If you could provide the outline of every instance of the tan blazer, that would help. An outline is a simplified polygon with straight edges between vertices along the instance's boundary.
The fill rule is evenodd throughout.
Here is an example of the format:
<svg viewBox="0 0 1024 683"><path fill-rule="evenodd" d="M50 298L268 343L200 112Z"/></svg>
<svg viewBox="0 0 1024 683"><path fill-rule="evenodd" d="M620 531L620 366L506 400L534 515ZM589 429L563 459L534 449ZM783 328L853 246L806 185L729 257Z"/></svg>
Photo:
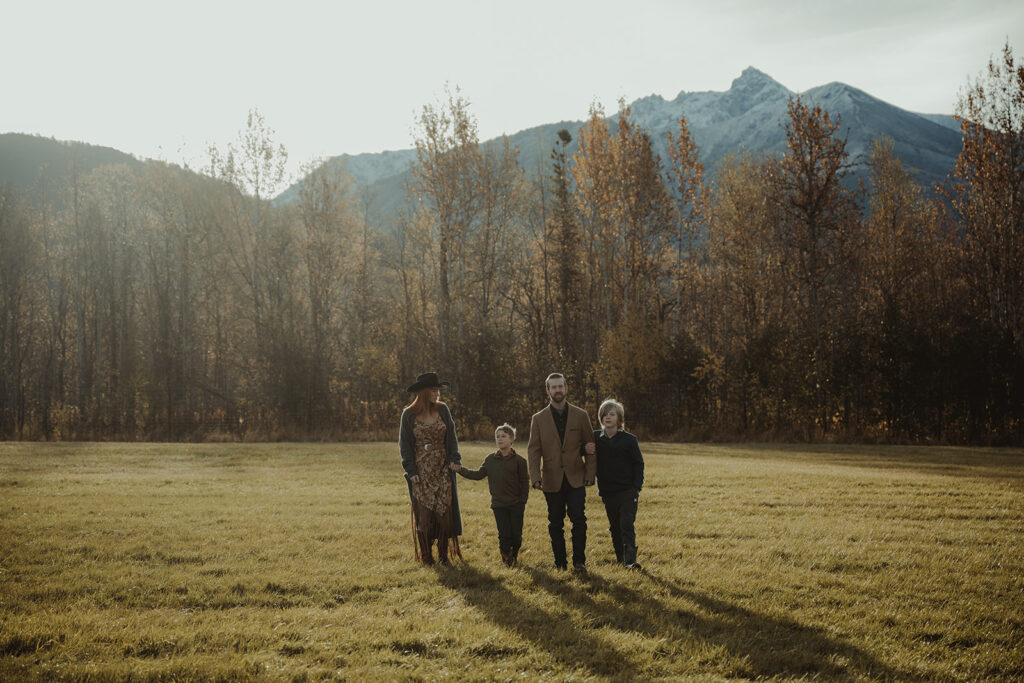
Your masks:
<svg viewBox="0 0 1024 683"><path fill-rule="evenodd" d="M564 444L560 442L550 405L532 416L528 449L528 461L531 483L541 482L543 492L557 492L561 487L564 475L572 487L584 487L584 481L594 483L597 467L596 456L586 456L581 447L586 443L594 441L592 425L587 411L567 403L568 412Z"/></svg>

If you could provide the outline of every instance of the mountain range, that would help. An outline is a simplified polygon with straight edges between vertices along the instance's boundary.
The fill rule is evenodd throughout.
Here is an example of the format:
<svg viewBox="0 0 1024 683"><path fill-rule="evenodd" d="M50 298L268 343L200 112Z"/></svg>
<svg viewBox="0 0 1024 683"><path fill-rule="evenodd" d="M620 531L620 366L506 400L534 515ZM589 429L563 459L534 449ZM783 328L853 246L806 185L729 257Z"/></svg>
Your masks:
<svg viewBox="0 0 1024 683"><path fill-rule="evenodd" d="M724 91L682 92L671 101L654 94L630 103L631 118L648 133L663 161L667 155L667 132L677 132L679 117L685 116L704 165L712 174L717 163L728 155L747 151L756 155L784 153L786 147L785 128L789 99L798 95L756 68L749 67ZM806 102L818 105L840 119L841 134L845 136L853 167L851 179L866 177L866 162L875 139L886 136L894 140L894 151L920 184L928 186L945 182L953 168L961 147L959 124L951 115L914 113L897 107L846 84L833 82L798 94ZM343 164L357 186L370 189L386 213L404 198L403 185L416 154L414 149L352 155L344 154L328 159L325 164ZM574 138L567 151L575 152L577 135L585 120L543 124L508 135L511 144L519 148L521 166L529 173L549 173L551 151L557 143L557 130L568 129ZM292 201L296 195L295 185L279 194L279 202ZM483 147L501 146L501 138L484 141Z"/></svg>
<svg viewBox="0 0 1024 683"><path fill-rule="evenodd" d="M648 133L658 153L666 159L667 133L677 130L679 116L685 116L703 162L710 173L725 156L746 150L754 154L781 154L785 149L785 126L788 102L797 94L754 67L749 67L724 91L682 92L670 101L653 94L630 103L631 118ZM893 139L895 152L918 181L927 186L944 182L952 170L962 145L958 123L949 115L915 113L898 108L850 85L834 82L799 93L805 102L817 104L839 118L857 178L866 174L866 160L874 140L885 135ZM135 158L108 148L63 143L43 137L0 135L0 183L13 182L18 186L38 176L43 165L53 173L67 173L72 154L83 171L106 160L139 163ZM412 149L353 155L343 154L325 160L328 165L344 164L357 187L366 189L375 198L376 210L388 215L404 198L404 182L417 153ZM519 148L521 166L531 175L550 173L550 154L560 129L567 129L575 138L567 151L574 152L579 129L585 122L581 120L542 124L508 135L510 143ZM295 184L276 197L278 204L293 201L298 194ZM501 137L483 142L484 148L503 145Z"/></svg>

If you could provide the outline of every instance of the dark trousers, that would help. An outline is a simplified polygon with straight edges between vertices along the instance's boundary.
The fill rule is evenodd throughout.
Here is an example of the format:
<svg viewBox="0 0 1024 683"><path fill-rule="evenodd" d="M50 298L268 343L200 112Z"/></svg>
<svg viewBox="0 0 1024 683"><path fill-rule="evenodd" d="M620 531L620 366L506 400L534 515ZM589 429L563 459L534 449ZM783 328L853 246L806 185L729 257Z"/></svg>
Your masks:
<svg viewBox="0 0 1024 683"><path fill-rule="evenodd" d="M504 556L517 553L522 544L522 535L525 505L521 504L512 506L492 508L496 522L497 527L500 553Z"/></svg>
<svg viewBox="0 0 1024 683"><path fill-rule="evenodd" d="M609 528L618 563L633 564L636 560L637 549L634 525L638 507L638 492L632 489L605 495L603 499L609 523Z"/></svg>
<svg viewBox="0 0 1024 683"><path fill-rule="evenodd" d="M564 534L564 521L567 513L572 524L572 559L574 565L585 564L585 554L587 526L585 512L586 487L572 487L564 476L561 488L558 492L545 492L548 509L549 530L555 565L561 567L567 567L566 544Z"/></svg>

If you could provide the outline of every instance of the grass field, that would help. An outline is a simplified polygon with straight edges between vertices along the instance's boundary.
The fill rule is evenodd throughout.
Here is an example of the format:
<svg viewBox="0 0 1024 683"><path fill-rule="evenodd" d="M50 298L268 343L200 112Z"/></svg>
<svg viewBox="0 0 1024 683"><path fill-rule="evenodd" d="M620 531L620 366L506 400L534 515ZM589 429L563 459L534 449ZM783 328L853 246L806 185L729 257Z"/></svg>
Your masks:
<svg viewBox="0 0 1024 683"><path fill-rule="evenodd" d="M0 444L0 679L178 680L321 679L595 680L622 679L1024 680L1024 451L936 448L685 445L644 443L647 474L637 525L641 573L615 567L602 506L594 489L588 495L590 573L581 577L552 570L543 497L535 492L528 506L520 568L506 569L500 562L485 482L460 481L465 561L450 569L420 567L413 563L408 499L394 444L181 445L177 444ZM464 462L477 467L490 445L464 443Z"/></svg>

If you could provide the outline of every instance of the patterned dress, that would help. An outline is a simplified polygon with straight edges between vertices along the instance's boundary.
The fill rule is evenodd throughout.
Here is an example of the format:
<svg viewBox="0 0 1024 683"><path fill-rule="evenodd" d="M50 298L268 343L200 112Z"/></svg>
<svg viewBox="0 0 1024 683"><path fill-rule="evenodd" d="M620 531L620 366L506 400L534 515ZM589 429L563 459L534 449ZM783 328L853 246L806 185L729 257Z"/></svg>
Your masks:
<svg viewBox="0 0 1024 683"><path fill-rule="evenodd" d="M452 503L453 491L452 476L448 464L445 445L447 429L443 421L438 418L435 422L424 423L414 419L415 460L419 481L409 484L413 502L413 514L414 536L417 558L426 563L434 562L432 548L436 541L439 561L446 563L453 557L461 557L457 537L452 534Z"/></svg>

